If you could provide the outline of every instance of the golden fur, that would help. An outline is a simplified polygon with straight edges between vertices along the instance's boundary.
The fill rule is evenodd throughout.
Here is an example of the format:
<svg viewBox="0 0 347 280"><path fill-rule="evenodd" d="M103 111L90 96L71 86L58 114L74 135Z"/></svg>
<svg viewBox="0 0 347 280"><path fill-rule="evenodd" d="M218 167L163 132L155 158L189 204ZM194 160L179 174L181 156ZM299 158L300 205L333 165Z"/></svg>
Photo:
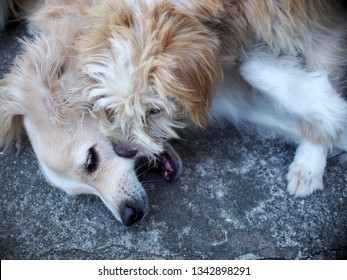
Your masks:
<svg viewBox="0 0 347 280"><path fill-rule="evenodd" d="M184 127L188 116L197 126L205 126L212 112L227 110L237 124L244 121L253 121L296 141L301 145L288 174L289 192L303 196L323 187L322 178L327 151L332 147L346 149L346 102L341 98L340 83L347 60L346 47L346 16L338 0L188 0L107 0L103 1L85 0L72 1L62 0L42 0L34 9L30 8L28 18L30 29L40 33L52 40L61 40L66 48L69 63L74 66L74 78L72 83L65 88L69 91L83 92L98 118L102 133L115 143L140 156L154 157L163 151L164 145L168 139L178 137L175 129ZM212 104L218 103L219 89L225 89L229 81L234 81L234 89L229 88L227 94L233 102L222 110ZM315 154L320 163L317 168L305 159L310 152ZM67 34L53 31L61 26L74 31ZM235 94L240 88L246 88L248 92ZM268 75L262 76L266 69Z"/></svg>
<svg viewBox="0 0 347 280"><path fill-rule="evenodd" d="M205 125L209 117L209 110L214 93L215 87L223 76L222 69L238 63L243 51L259 43L265 44L275 54L284 54L302 57L307 68L312 71L325 70L334 71L335 77L340 74L341 45L331 32L331 28L338 24L336 8L338 1L324 0L305 0L259 1L255 0L215 1L206 0L202 1L123 1L103 1L81 0L72 2L60 0L61 1L42 1L28 19L35 29L45 34L57 22L77 29L74 36L68 39L66 43L70 48L72 58L80 71L79 84L103 119L102 123L105 134L117 142L123 142L147 155L158 154L162 149L162 139L178 137L171 127L175 128L183 126L180 122L188 114L195 124L201 126ZM132 69L129 78L127 92L117 93L117 89L97 91L108 86L107 72L90 73L90 67L106 67L124 54L112 46L111 40L126 41L129 49L128 62ZM149 114L154 109L159 109L167 113L171 121L162 124ZM124 136L119 139L119 130ZM138 114L132 114L132 107ZM137 139L140 133L142 140ZM116 114L120 118L113 118Z"/></svg>

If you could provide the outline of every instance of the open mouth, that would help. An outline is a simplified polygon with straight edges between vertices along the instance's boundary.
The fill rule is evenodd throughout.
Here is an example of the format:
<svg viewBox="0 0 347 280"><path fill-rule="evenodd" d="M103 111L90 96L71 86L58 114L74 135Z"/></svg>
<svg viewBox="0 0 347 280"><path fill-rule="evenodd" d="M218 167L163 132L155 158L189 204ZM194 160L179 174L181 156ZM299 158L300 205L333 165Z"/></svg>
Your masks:
<svg viewBox="0 0 347 280"><path fill-rule="evenodd" d="M180 175L182 168L182 163L180 157L171 145L167 143L164 147L164 151L154 160L149 160L145 157L141 157L136 164L136 171L138 176L140 180L146 174L151 173L155 173L161 175L164 179L168 181L172 181Z"/></svg>

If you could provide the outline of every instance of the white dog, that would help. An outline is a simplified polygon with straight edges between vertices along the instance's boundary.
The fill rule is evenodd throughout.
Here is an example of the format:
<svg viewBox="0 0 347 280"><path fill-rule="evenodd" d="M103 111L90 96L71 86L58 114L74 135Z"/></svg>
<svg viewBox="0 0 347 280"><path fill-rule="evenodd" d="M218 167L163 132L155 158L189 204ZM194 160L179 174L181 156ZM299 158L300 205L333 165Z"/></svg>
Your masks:
<svg viewBox="0 0 347 280"><path fill-rule="evenodd" d="M98 115L103 133L116 144L116 151L120 156L133 157L141 155L154 156L162 152L166 140L177 136L175 129L183 127L187 116L196 124L202 127L210 117L227 117L238 125L246 121L263 127L300 144L288 174L288 191L296 196L304 196L323 188L323 176L328 151L334 147L346 150L347 142L346 128L347 104L341 95L341 81L346 60L346 15L336 0L271 0L267 1L249 0L121 0L94 1L90 0L68 1L62 0L52 1L46 0L28 13L31 27L47 37L56 24L76 30L68 40L70 63L76 67L75 87L85 95L93 106L93 111ZM64 33L55 32L55 41Z"/></svg>
<svg viewBox="0 0 347 280"><path fill-rule="evenodd" d="M135 161L117 156L110 141L100 131L97 120L90 112L90 107L86 99L80 94L66 92L63 85L73 83L74 75L66 58L65 48L57 39L53 43L43 36L35 38L32 42L25 42L24 54L17 57L10 74L0 81L0 146L8 146L15 136L19 137L21 126L24 125L43 172L49 183L62 189L69 194L74 194L88 193L97 195L101 198L117 219L127 226L131 225L140 220L147 212L147 196L135 173Z"/></svg>

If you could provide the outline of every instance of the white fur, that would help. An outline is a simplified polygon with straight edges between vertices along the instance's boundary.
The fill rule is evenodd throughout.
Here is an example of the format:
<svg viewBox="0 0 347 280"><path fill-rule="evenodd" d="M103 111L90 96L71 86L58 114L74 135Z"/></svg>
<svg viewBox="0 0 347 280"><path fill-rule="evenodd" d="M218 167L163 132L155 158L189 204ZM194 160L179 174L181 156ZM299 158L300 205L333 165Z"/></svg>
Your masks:
<svg viewBox="0 0 347 280"><path fill-rule="evenodd" d="M267 52L260 48L246 54L240 68L240 77L236 68L231 72L225 72L225 80L218 90L211 109L211 114L215 119L227 118L237 125L242 125L243 122L250 122L275 134L299 143L296 155L288 173L288 189L290 193L300 197L308 195L317 190L323 189L323 176L328 150L334 147L346 149L347 103L336 91L332 86L327 73L321 72L309 72L301 67L299 61L292 57L278 57L272 56ZM299 122L305 122L315 127L322 141L303 140Z"/></svg>
<svg viewBox="0 0 347 280"><path fill-rule="evenodd" d="M309 195L315 191L323 189L323 179L324 169L326 165L327 147L323 145L311 143L307 141L304 141L298 146L294 160L290 166L289 172L287 177L288 181L288 191L292 194L297 196L302 197Z"/></svg>
<svg viewBox="0 0 347 280"><path fill-rule="evenodd" d="M328 77L329 73L319 72L310 72L301 68L298 62L292 57L272 57L266 53L257 51L252 51L245 59L240 68L240 72L244 79L257 89L270 98L279 108L295 118L303 120L313 124L317 124L317 128L321 134L325 134L331 139L337 139L347 121L347 105L343 98L342 99L333 87Z"/></svg>
<svg viewBox="0 0 347 280"><path fill-rule="evenodd" d="M131 90L131 82L130 78L134 70L129 61L131 47L128 42L120 40L110 40L110 46L113 52L103 52L103 56L99 55L96 57L92 56L88 58L91 62L86 65L86 70L92 78L96 80L98 86L90 90L89 98L98 100L95 105L95 109L104 108L112 109L112 106L117 107L118 104L123 102L126 98ZM116 53L121 53L125 55L115 57ZM117 95L113 93L117 91Z"/></svg>

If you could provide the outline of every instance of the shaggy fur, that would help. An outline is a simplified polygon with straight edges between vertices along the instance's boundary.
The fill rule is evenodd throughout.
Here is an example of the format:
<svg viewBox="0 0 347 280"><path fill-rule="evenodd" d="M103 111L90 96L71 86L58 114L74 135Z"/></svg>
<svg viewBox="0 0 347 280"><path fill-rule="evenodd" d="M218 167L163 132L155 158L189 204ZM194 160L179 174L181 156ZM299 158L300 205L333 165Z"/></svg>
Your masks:
<svg viewBox="0 0 347 280"><path fill-rule="evenodd" d="M267 1L249 0L119 0L94 1L90 0L68 1L61 0L53 1L45 0L29 16L30 25L46 36L56 25L65 25L67 29L73 28L77 31L66 41L72 63L76 68L75 89L83 92L101 121L100 125L104 135L127 150L151 157L161 152L167 139L178 137L174 129L183 127L187 117L199 126L205 125L211 116L215 118L228 118L238 125L246 121L297 142L299 146L288 174L288 191L298 196L305 196L323 187L323 175L328 151L333 147L346 150L346 102L341 96L340 83L346 61L346 26L344 22L346 15L339 6L339 0L271 0ZM55 32L55 40L61 36L60 32Z"/></svg>
<svg viewBox="0 0 347 280"><path fill-rule="evenodd" d="M147 211L147 196L134 170L135 161L117 156L110 141L100 131L97 119L93 116L89 103L81 93L66 91L63 86L72 85L76 77L74 67L70 63L66 46L58 40L52 40L54 34L38 36L31 42L23 42L24 48L24 54L17 57L11 71L0 83L0 146L7 147L12 141L14 137L18 137L23 123L29 137L43 173L49 183L60 188L69 194L76 194L87 193L99 196L119 221L128 226L140 220ZM68 30L59 30L67 36L71 35ZM55 32L60 29L56 27Z"/></svg>

